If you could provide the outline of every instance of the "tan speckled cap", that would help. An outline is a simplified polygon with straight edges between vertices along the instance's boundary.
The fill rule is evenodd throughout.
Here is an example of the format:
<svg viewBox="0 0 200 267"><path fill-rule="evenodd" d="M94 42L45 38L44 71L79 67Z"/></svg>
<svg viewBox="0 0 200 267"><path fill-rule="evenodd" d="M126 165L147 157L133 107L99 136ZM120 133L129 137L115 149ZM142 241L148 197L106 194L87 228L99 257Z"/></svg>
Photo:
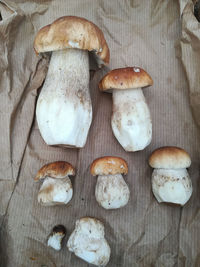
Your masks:
<svg viewBox="0 0 200 267"><path fill-rule="evenodd" d="M37 181L44 178L48 176L54 178L64 178L70 175L75 175L75 170L73 166L69 163L64 161L56 161L58 162L53 162L45 165L38 171L36 177L35 176L34 180Z"/></svg>
<svg viewBox="0 0 200 267"><path fill-rule="evenodd" d="M159 148L152 152L152 153L149 158L149 165L153 168L162 168L171 169L188 168L191 164L191 160L189 155L184 149L177 147L169 146L165 146L167 147L163 147Z"/></svg>
<svg viewBox="0 0 200 267"><path fill-rule="evenodd" d="M149 74L142 69L143 68L135 67L125 67L127 68L123 68L115 69L106 74L99 83L99 89L102 91L106 91L112 89L122 90L127 89L141 88L142 87L148 86L153 84L153 81Z"/></svg>
<svg viewBox="0 0 200 267"><path fill-rule="evenodd" d="M105 39L102 31L93 23L89 21L84 18L73 16L65 16L56 20L52 23L40 29L35 38L34 44L34 48L37 53L53 51L60 50L68 48L73 48L86 50L95 52L95 53L101 60L105 64L109 63L109 49Z"/></svg>
<svg viewBox="0 0 200 267"><path fill-rule="evenodd" d="M121 158L117 157L109 156L104 156L106 157L102 157L95 160L93 162L90 169L91 173L93 176L100 175L106 175L113 174L111 175L118 174L127 174L128 172L128 166L125 160Z"/></svg>

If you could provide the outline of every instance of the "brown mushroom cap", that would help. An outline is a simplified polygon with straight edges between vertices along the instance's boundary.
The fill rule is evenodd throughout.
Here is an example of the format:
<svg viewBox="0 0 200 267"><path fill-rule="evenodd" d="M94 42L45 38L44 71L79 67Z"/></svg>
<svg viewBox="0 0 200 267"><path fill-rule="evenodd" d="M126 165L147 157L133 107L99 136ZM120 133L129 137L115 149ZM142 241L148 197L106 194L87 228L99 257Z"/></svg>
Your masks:
<svg viewBox="0 0 200 267"><path fill-rule="evenodd" d="M36 177L35 176L34 180L37 181L44 178L48 176L54 178L64 178L70 175L75 175L75 169L70 163L63 161L56 161L58 162L53 162L45 165L38 171Z"/></svg>
<svg viewBox="0 0 200 267"><path fill-rule="evenodd" d="M109 63L109 49L105 39L102 31L93 23L83 18L78 17L74 16L65 16L56 20L51 24L47 25L40 29L35 38L34 44L34 48L37 53L53 51L60 50L68 48L74 48L91 51L94 51L99 58L106 64Z"/></svg>
<svg viewBox="0 0 200 267"><path fill-rule="evenodd" d="M66 234L66 228L62 225L57 225L55 226L54 226L52 230L51 235L58 234L62 236Z"/></svg>
<svg viewBox="0 0 200 267"><path fill-rule="evenodd" d="M112 70L103 77L102 79L99 83L99 89L102 91L106 91L112 89L122 90L126 89L130 89L139 88L151 85L153 84L153 81L149 74L142 69L143 68L135 67L127 67L125 68L121 68Z"/></svg>
<svg viewBox="0 0 200 267"><path fill-rule="evenodd" d="M127 174L128 172L128 166L125 160L121 158L117 157L107 156L96 159L96 160L93 161L92 165L91 163L90 171L93 176L100 175L106 175L123 174Z"/></svg>
<svg viewBox="0 0 200 267"><path fill-rule="evenodd" d="M87 217L83 217L79 219L79 222L87 222L94 221L95 223L99 223L103 225L103 223L99 220L93 217L91 217L85 216Z"/></svg>
<svg viewBox="0 0 200 267"><path fill-rule="evenodd" d="M177 147L162 147L157 149L150 155L149 160L149 165L153 168L160 168L173 169L188 168L191 164L191 159L189 155L184 149Z"/></svg>

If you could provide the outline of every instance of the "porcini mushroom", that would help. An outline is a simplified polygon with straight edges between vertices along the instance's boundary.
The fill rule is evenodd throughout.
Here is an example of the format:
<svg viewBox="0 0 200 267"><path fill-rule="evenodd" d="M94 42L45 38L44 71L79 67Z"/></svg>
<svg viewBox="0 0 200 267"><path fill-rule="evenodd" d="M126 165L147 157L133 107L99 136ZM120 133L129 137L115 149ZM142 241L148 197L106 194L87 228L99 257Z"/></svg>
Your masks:
<svg viewBox="0 0 200 267"><path fill-rule="evenodd" d="M73 166L67 162L62 161L58 161L58 162L49 163L49 164L43 166L38 172L35 178L35 182L39 180L44 179L42 186L40 188L38 195L38 201L41 205L48 206L67 204L71 199L73 194L73 191L71 181L68 176L72 175L73 177L75 174L75 170Z"/></svg>
<svg viewBox="0 0 200 267"><path fill-rule="evenodd" d="M109 261L110 257L110 248L104 236L104 226L98 219L88 217L84 217L76 221L75 229L70 236L67 245L69 251L74 252L76 256L91 264L98 266L106 266Z"/></svg>
<svg viewBox="0 0 200 267"><path fill-rule="evenodd" d="M117 157L107 156L100 158L96 159L91 165L90 171L93 176L98 175L97 181L95 189L95 195L96 199L100 206L106 209L116 209L125 206L128 202L130 194L129 188L123 178L122 174L128 174L128 165L124 159Z"/></svg>
<svg viewBox="0 0 200 267"><path fill-rule="evenodd" d="M164 147L157 149L153 152L149 158L149 164L154 170L152 174L152 190L154 195L158 202L168 202L181 205L183 206L190 198L192 194L192 183L186 168L188 168L191 164L191 160L189 154L184 150L180 148L176 147Z"/></svg>
<svg viewBox="0 0 200 267"><path fill-rule="evenodd" d="M52 230L52 231L48 238L47 245L58 251L61 250L61 245L62 241L66 234L66 230L64 226L62 225L56 225Z"/></svg>
<svg viewBox="0 0 200 267"><path fill-rule="evenodd" d="M103 91L112 92L113 102L113 112L111 122L112 129L114 134L116 138L123 148L127 151L133 151L131 152L142 150L151 143L152 135L152 128L151 117L150 112L141 88L148 86L153 84L151 77L142 69L138 67L127 67L113 70L106 74L100 82L99 85L100 90Z"/></svg>
<svg viewBox="0 0 200 267"><path fill-rule="evenodd" d="M58 145L70 147L77 147L81 148L85 145L92 118L92 108L89 87L89 64L88 51L93 52L100 66L109 62L109 49L103 35L102 31L93 23L83 18L72 16L66 16L58 19L51 24L40 29L36 36L34 43L34 48L37 53L52 52L51 58L46 78L37 102L36 110L36 114L39 130L45 142L49 145Z"/></svg>

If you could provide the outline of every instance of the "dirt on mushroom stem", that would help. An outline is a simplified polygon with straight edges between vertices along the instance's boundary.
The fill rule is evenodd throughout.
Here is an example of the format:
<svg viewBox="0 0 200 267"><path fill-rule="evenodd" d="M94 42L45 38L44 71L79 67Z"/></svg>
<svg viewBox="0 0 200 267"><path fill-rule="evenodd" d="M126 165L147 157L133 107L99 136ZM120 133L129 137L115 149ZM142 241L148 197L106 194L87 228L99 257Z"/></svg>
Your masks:
<svg viewBox="0 0 200 267"><path fill-rule="evenodd" d="M54 51L52 54L46 79L38 99L36 110L36 114L39 128L42 136L46 143L50 145L62 145L76 147L82 147L85 145L92 118L92 108L89 87L89 64L88 51L77 49L66 49L64 50Z"/></svg>
<svg viewBox="0 0 200 267"><path fill-rule="evenodd" d="M153 173L152 174L152 190L158 202L168 202L183 205L189 200L192 194L193 189L192 188L192 183L189 175L186 168L181 168L183 169L154 169Z"/></svg>
<svg viewBox="0 0 200 267"><path fill-rule="evenodd" d="M136 151L141 150L148 146L151 141L152 135L152 128L151 117L149 109L144 96L141 88L136 88L138 89L113 90L113 111L112 118L111 122L114 135L122 146L127 151Z"/></svg>
<svg viewBox="0 0 200 267"><path fill-rule="evenodd" d="M116 209L125 206L128 202L130 195L130 191L128 186L123 178L122 174L116 174L114 175L100 175L98 176L96 185L95 190L95 196L97 201L103 208L108 209Z"/></svg>

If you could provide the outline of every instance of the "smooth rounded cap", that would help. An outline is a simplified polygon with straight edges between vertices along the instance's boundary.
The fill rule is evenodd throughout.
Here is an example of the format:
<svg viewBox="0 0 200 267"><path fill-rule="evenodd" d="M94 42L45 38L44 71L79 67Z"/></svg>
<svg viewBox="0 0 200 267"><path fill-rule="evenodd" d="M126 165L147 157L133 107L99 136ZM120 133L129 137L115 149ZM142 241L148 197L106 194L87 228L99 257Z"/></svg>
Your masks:
<svg viewBox="0 0 200 267"><path fill-rule="evenodd" d="M127 174L128 172L128 166L125 160L119 157L107 156L96 159L96 160L93 161L90 168L91 173L93 176L100 175L108 175L113 174L111 175L118 174Z"/></svg>
<svg viewBox="0 0 200 267"><path fill-rule="evenodd" d="M131 89L145 87L153 84L153 81L149 74L141 68L137 67L125 67L127 68L123 68L115 69L106 74L99 83L99 89L102 91L106 91L112 89L122 90L127 89Z"/></svg>
<svg viewBox="0 0 200 267"><path fill-rule="evenodd" d="M188 153L183 149L178 147L174 147L170 146L171 147L162 147L157 149L153 152L149 158L149 165L153 168L160 168L173 169L188 168L191 164L191 159Z"/></svg>
<svg viewBox="0 0 200 267"><path fill-rule="evenodd" d="M56 161L58 162L53 162L45 165L38 171L36 177L33 179L36 181L43 179L48 176L48 177L55 178L64 178L70 175L75 175L75 169L70 163L63 161Z"/></svg>
<svg viewBox="0 0 200 267"><path fill-rule="evenodd" d="M66 228L62 225L57 225L53 227L52 231L52 235L57 234L62 235L60 236L64 236L66 233Z"/></svg>
<svg viewBox="0 0 200 267"><path fill-rule="evenodd" d="M109 49L105 39L102 31L93 23L83 18L78 17L74 16L65 16L56 20L52 23L40 29L35 38L34 44L34 48L37 53L47 52L65 49L68 48L73 48L86 50L90 51L94 51L99 58L106 64L109 63Z"/></svg>

